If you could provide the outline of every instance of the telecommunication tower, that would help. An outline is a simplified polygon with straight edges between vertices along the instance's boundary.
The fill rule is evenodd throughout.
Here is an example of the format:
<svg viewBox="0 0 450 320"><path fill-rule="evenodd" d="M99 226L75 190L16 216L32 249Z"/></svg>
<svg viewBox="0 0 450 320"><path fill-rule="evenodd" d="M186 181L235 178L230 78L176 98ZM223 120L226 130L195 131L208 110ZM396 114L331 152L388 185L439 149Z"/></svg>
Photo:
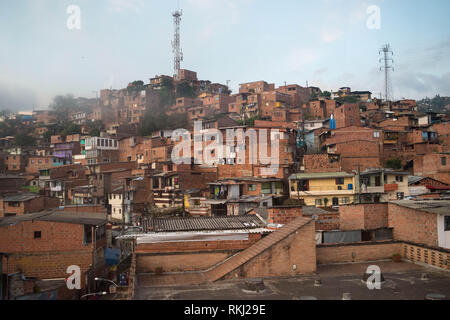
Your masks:
<svg viewBox="0 0 450 320"><path fill-rule="evenodd" d="M182 10L176 10L172 15L174 19L174 40L172 41L172 45L174 56L174 75L177 77L181 68L181 63L183 60L183 54L181 46L180 37L180 31L181 17L183 13Z"/></svg>
<svg viewBox="0 0 450 320"><path fill-rule="evenodd" d="M394 61L392 58L394 54L389 44L387 44L381 48L379 52L382 56L379 60L379 62L384 64L380 67L380 71L384 71L384 75L385 77L384 82L385 82L384 86L385 92L385 100L386 102L391 101L393 100L392 83L391 85L390 72L391 70L394 71L394 69L393 65Z"/></svg>

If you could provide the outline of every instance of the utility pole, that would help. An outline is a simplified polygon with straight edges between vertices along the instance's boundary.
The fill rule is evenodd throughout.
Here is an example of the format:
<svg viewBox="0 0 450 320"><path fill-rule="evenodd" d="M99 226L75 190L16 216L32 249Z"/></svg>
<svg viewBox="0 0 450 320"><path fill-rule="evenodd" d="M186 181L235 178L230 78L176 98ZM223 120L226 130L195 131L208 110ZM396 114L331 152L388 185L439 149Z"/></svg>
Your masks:
<svg viewBox="0 0 450 320"><path fill-rule="evenodd" d="M393 100L392 93L392 89L390 77L390 70L394 71L394 69L393 65L394 61L392 58L393 54L394 54L389 44L387 44L381 48L379 52L382 56L379 60L379 62L384 64L380 67L380 71L384 71L384 80L385 98L386 102L389 102Z"/></svg>

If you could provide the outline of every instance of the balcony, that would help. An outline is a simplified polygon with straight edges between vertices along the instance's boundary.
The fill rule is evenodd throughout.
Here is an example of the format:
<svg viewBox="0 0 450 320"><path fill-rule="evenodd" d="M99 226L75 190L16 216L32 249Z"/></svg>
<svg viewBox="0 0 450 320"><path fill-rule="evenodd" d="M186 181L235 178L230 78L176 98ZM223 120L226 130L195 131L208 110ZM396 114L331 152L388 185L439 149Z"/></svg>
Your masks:
<svg viewBox="0 0 450 320"><path fill-rule="evenodd" d="M398 184L385 184L384 187L384 192L390 192L397 191L398 189Z"/></svg>
<svg viewBox="0 0 450 320"><path fill-rule="evenodd" d="M55 192L61 192L62 190L62 186L60 185L52 186L51 184L50 189L50 191Z"/></svg>
<svg viewBox="0 0 450 320"><path fill-rule="evenodd" d="M342 190L332 189L329 187L316 187L306 191L291 191L290 195L295 198L299 195L303 197L306 196L320 196L335 195L339 196L340 195L351 195L355 193L356 192L352 189L344 189Z"/></svg>
<svg viewBox="0 0 450 320"><path fill-rule="evenodd" d="M384 193L385 191L385 190L383 186L370 186L362 185L361 188L361 193Z"/></svg>

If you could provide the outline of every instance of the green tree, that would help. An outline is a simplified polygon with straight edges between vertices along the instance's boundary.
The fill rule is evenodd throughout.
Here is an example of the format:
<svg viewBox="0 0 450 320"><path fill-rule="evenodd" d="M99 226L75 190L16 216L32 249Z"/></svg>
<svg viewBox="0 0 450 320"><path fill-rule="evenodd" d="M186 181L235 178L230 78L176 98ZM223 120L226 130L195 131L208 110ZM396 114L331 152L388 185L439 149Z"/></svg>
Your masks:
<svg viewBox="0 0 450 320"><path fill-rule="evenodd" d="M25 133L20 133L15 135L14 145L18 147L23 147L32 146L36 145L36 140L32 137Z"/></svg>
<svg viewBox="0 0 450 320"><path fill-rule="evenodd" d="M92 122L88 122L86 126L87 131L89 136L100 136L100 133L105 130L103 122L99 121L94 121Z"/></svg>
<svg viewBox="0 0 450 320"><path fill-rule="evenodd" d="M135 81L128 85L127 90L129 93L138 92L142 91L146 89L146 87L143 81L139 80L137 81Z"/></svg>
<svg viewBox="0 0 450 320"><path fill-rule="evenodd" d="M176 89L176 95L178 98L183 97L189 98L193 98L196 96L195 91L189 82L186 81L182 81L178 83Z"/></svg>
<svg viewBox="0 0 450 320"><path fill-rule="evenodd" d="M80 125L75 124L71 123L73 124L70 124L66 127L60 132L61 136L67 137L68 135L81 134L82 130Z"/></svg>
<svg viewBox="0 0 450 320"><path fill-rule="evenodd" d="M398 170L402 168L402 163L400 159L389 159L391 160L387 160L386 164L386 168L392 168L390 169Z"/></svg>
<svg viewBox="0 0 450 320"><path fill-rule="evenodd" d="M320 95L321 97L330 98L331 98L331 92L327 91L323 91Z"/></svg>
<svg viewBox="0 0 450 320"><path fill-rule="evenodd" d="M337 97L336 102L341 104L350 103L358 103L359 100L358 97L354 96L343 96L345 97L338 98Z"/></svg>
<svg viewBox="0 0 450 320"><path fill-rule="evenodd" d="M69 114L78 111L80 107L78 103L77 99L75 99L73 95L69 94L65 95L66 96L60 95L54 97L53 101L49 106L51 110L55 111L58 121L64 121L68 119Z"/></svg>

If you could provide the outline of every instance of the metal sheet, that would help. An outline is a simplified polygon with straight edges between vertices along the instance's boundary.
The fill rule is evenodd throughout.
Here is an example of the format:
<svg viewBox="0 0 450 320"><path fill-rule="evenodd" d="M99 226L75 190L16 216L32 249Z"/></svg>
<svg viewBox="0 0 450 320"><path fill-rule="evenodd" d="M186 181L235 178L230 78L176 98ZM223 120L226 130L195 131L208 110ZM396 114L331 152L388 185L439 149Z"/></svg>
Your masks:
<svg viewBox="0 0 450 320"><path fill-rule="evenodd" d="M216 233L206 234L186 233L184 234L173 234L159 235L157 234L144 236L137 239L137 244L155 243L174 242L188 242L211 241L227 241L231 240L236 241L245 241L249 239L248 233L238 233L224 234Z"/></svg>
<svg viewBox="0 0 450 320"><path fill-rule="evenodd" d="M385 228L387 229L380 229L375 231L375 241L386 240L392 240L393 238L393 229L389 229Z"/></svg>
<svg viewBox="0 0 450 320"><path fill-rule="evenodd" d="M336 232L324 232L323 235L323 243L344 243L361 242L362 240L362 236L361 231L338 231Z"/></svg>

